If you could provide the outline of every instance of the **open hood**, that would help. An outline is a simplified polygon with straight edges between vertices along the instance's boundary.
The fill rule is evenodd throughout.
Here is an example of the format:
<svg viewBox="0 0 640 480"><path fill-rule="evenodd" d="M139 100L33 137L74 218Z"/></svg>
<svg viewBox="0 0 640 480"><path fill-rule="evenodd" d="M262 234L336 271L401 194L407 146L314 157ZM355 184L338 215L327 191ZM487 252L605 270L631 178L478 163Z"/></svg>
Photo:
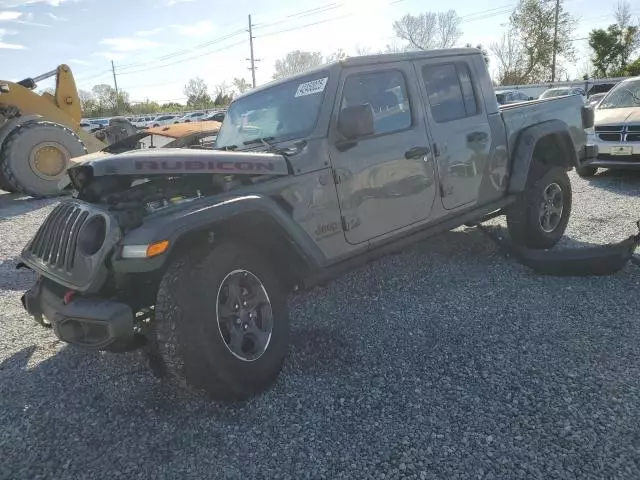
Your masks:
<svg viewBox="0 0 640 480"><path fill-rule="evenodd" d="M136 150L115 155L105 155L80 162L68 169L69 177L76 188L81 188L84 183L93 177L113 175L133 176L142 177L199 174L248 175L288 175L290 171L288 162L283 155L268 153L244 152L237 152L218 150L183 149L177 148L161 148L155 149Z"/></svg>

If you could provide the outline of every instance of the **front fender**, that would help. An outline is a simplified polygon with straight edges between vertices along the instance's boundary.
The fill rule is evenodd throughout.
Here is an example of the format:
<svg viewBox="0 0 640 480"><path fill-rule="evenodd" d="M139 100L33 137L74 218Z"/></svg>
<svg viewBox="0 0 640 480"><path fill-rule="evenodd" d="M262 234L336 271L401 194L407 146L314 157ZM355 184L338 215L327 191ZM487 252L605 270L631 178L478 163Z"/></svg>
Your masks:
<svg viewBox="0 0 640 480"><path fill-rule="evenodd" d="M141 226L127 233L121 245L145 245L169 239L169 248L164 254L148 259L122 259L119 248L114 254L112 260L113 269L119 272L146 272L162 269L181 239L192 233L206 231L219 223L248 214L264 215L273 222L294 246L310 268L316 268L324 263L324 255L312 239L291 217L280 205L268 196L256 194L215 199L209 199L204 203L196 201L186 209L147 219ZM256 232L256 237L259 238L261 232Z"/></svg>
<svg viewBox="0 0 640 480"><path fill-rule="evenodd" d="M516 145L511 163L511 174L508 191L512 194L520 193L524 191L526 186L528 177L533 161L535 148L541 140L546 138L553 137L555 142L559 142L561 150L564 154L559 166L565 167L569 169L578 164L578 157L570 131L569 126L561 120L555 119L539 123L523 129L518 136Z"/></svg>

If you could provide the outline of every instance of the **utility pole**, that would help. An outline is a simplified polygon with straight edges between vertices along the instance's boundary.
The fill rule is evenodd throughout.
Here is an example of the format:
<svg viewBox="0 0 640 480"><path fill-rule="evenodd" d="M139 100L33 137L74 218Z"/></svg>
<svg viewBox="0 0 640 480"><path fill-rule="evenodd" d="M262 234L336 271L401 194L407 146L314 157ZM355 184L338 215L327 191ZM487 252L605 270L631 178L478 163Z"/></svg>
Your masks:
<svg viewBox="0 0 640 480"><path fill-rule="evenodd" d="M116 94L116 110L117 110L116 114L119 114L120 110L119 111L120 103L120 98L118 90L115 68L115 66L113 60L111 60L112 70L114 82L114 86Z"/></svg>
<svg viewBox="0 0 640 480"><path fill-rule="evenodd" d="M113 60L111 60L112 69L114 82L114 86L117 96L118 94L118 88L116 76L115 68Z"/></svg>
<svg viewBox="0 0 640 480"><path fill-rule="evenodd" d="M250 68L252 75L252 86L254 89L256 85L255 72L255 68L256 70L255 64L253 44L252 26L251 15L248 15L249 31L248 29L249 34L250 46Z"/></svg>
<svg viewBox="0 0 640 480"><path fill-rule="evenodd" d="M553 48L552 70L551 81L552 83L555 82L556 70L556 59L558 44L558 40L557 38L558 32L559 14L560 0L556 0L554 29Z"/></svg>

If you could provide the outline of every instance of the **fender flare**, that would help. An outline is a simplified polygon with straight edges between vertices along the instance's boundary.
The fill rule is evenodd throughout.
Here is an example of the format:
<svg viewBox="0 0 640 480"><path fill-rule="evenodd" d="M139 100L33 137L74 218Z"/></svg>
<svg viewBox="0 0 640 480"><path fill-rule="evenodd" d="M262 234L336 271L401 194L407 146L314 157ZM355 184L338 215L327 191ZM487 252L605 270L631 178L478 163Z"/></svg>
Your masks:
<svg viewBox="0 0 640 480"><path fill-rule="evenodd" d="M538 142L544 138L552 136L559 141L564 154L563 159L559 166L570 169L579 164L578 155L575 148L568 125L560 119L553 119L536 124L526 128L521 131L516 141L516 145L513 151L512 166L512 172L509 184L508 193L515 194L523 192L526 186L528 177L533 163L533 155Z"/></svg>
<svg viewBox="0 0 640 480"><path fill-rule="evenodd" d="M121 272L148 272L162 269L181 240L193 233L211 231L218 224L248 215L266 216L288 240L310 270L320 268L326 261L325 255L305 230L272 198L259 194L251 194L220 199L207 205L195 207L168 215L160 215L147 221L137 228L127 233L123 240L122 245L145 245L169 239L169 249L164 253L151 259L123 259L119 250L113 253L112 264L115 270Z"/></svg>

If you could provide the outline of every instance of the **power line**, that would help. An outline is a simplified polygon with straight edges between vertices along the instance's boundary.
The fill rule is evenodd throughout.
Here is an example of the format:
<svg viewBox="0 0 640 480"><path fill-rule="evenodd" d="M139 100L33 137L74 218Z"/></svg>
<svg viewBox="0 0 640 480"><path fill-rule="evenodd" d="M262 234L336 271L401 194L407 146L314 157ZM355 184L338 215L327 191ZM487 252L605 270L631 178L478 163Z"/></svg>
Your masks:
<svg viewBox="0 0 640 480"><path fill-rule="evenodd" d="M187 62L195 59L210 55L214 53L240 45L245 43L245 40L228 45L224 46L220 48L208 51L203 53L179 60L161 65L124 72L120 73L120 75L127 75L134 74L167 67L181 63Z"/></svg>

